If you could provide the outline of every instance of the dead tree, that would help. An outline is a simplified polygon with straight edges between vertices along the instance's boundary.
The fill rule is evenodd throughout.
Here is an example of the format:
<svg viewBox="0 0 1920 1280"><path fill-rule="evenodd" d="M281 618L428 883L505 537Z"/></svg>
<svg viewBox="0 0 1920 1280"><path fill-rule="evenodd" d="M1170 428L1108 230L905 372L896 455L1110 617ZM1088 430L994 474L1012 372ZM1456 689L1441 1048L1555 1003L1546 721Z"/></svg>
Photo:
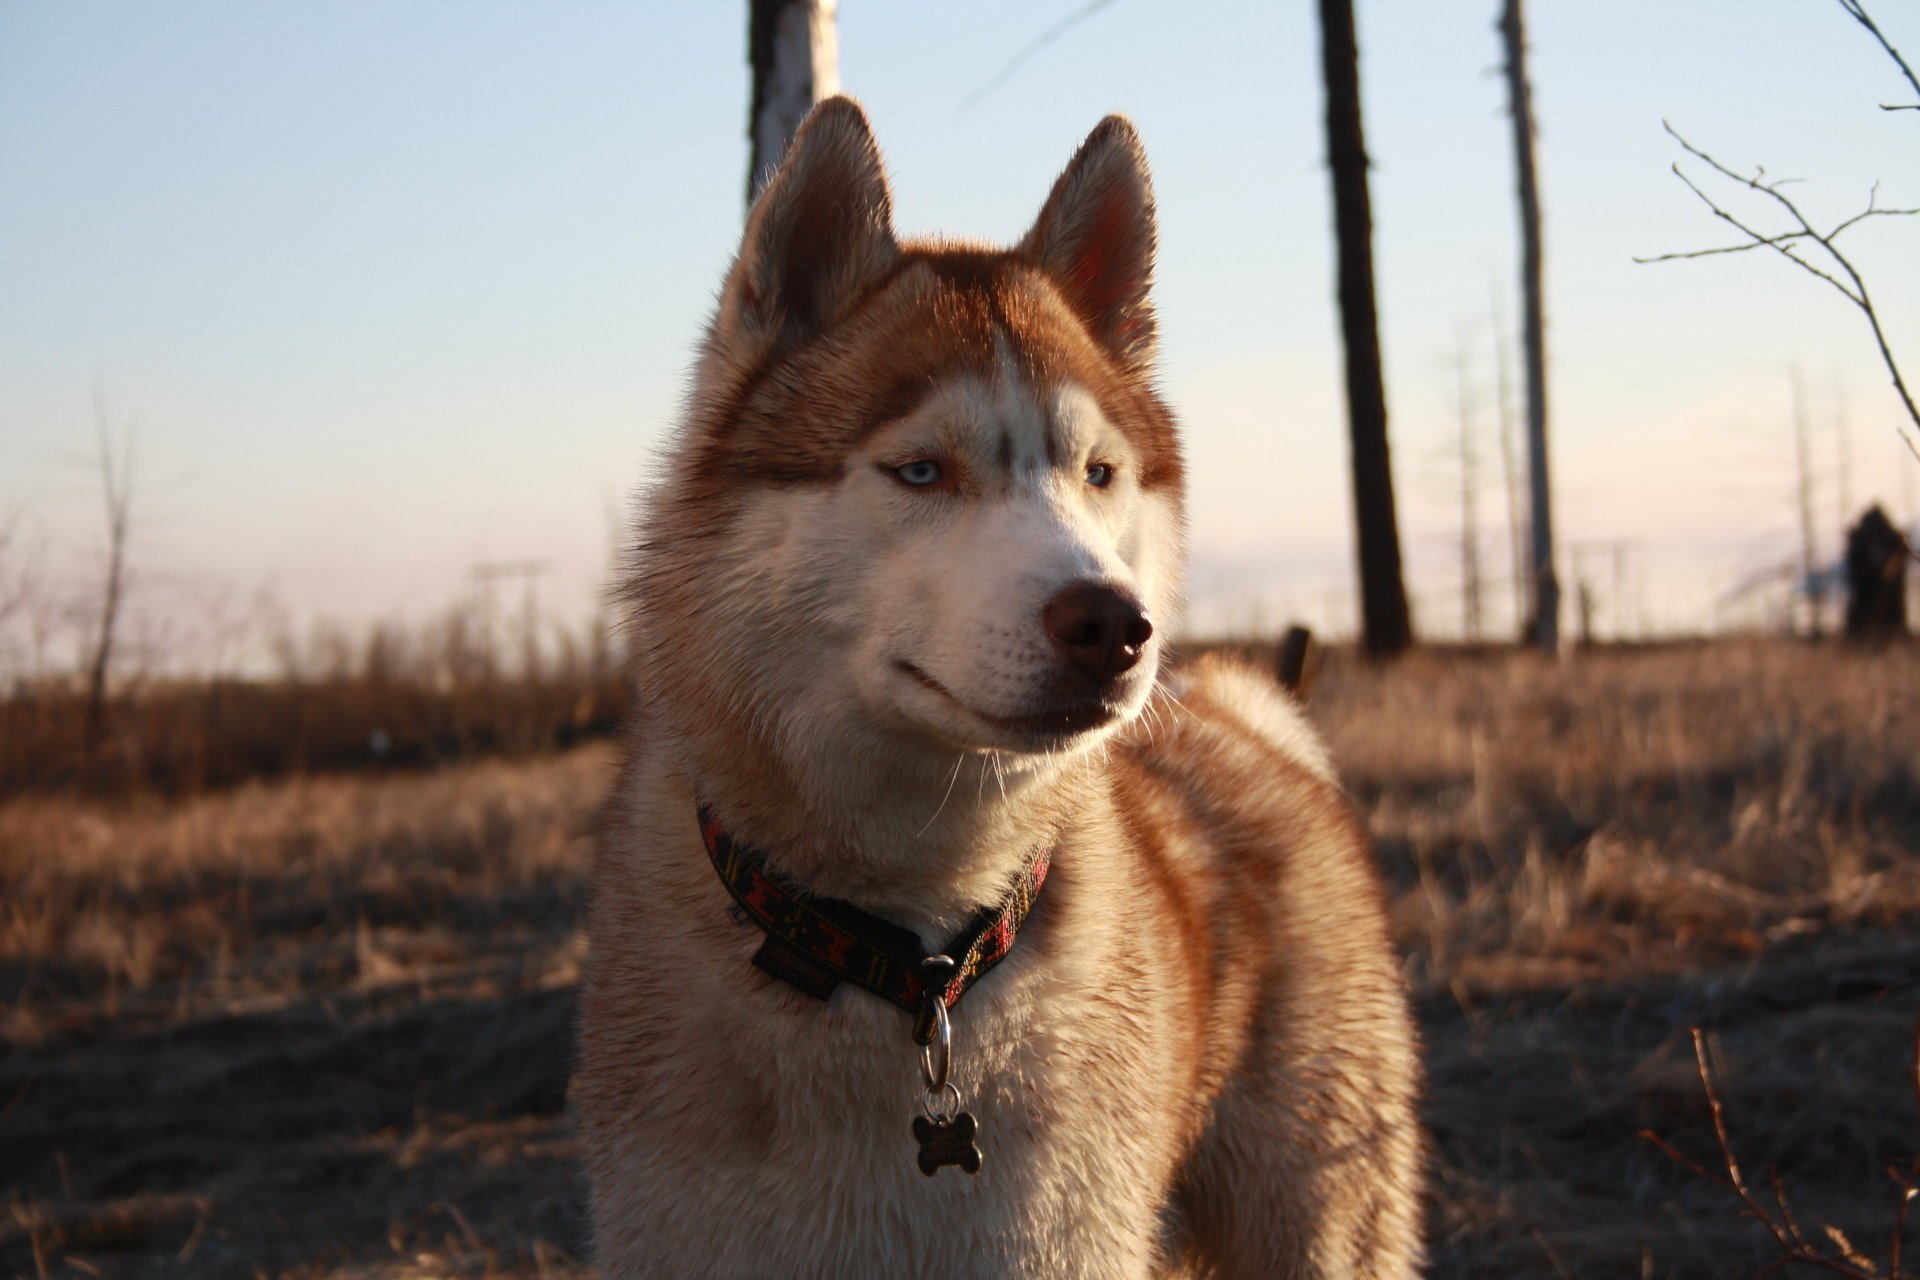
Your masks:
<svg viewBox="0 0 1920 1280"><path fill-rule="evenodd" d="M1634 259L1646 263L1708 257L1768 249L1829 285L1856 307L1867 321L1885 369L1912 426L1920 434L1920 408L1891 347L1863 275L1836 244L1841 234L1869 218L1920 215L1917 208L1884 209L1877 206L1878 182L1870 189L1866 208L1821 232L1782 189L1787 180L1769 179L1763 167L1748 175L1735 171L1683 137L1669 122L1662 125L1685 152L1734 187L1763 197L1785 219L1774 229L1758 228L1721 205L1676 162L1671 170L1715 216L1745 238L1734 244ZM1916 94L1920 96L1920 79L1871 18L1862 0L1837 0L1841 8L1879 42ZM1920 435L1900 437L1920 461ZM1920 110L1920 100L1910 104L1880 104L1887 111Z"/></svg>
<svg viewBox="0 0 1920 1280"><path fill-rule="evenodd" d="M1498 27L1503 39L1514 145L1522 242L1521 262L1531 518L1531 575L1533 592L1530 625L1532 642L1547 653L1559 652L1559 588L1555 572L1547 427L1547 403L1542 236L1530 87L1526 67L1526 48L1522 0L1507 0Z"/></svg>
<svg viewBox="0 0 1920 1280"><path fill-rule="evenodd" d="M96 405L97 458L95 462L100 483L107 538L105 571L102 579L98 620L88 661L84 730L84 742L89 751L98 745L106 730L109 683L118 627L128 587L128 544L131 525L133 482L132 440L124 437L115 445L104 406Z"/></svg>
<svg viewBox="0 0 1920 1280"><path fill-rule="evenodd" d="M1359 83L1357 40L1352 0L1320 0L1328 159L1332 183L1338 263L1338 294L1344 345L1364 648L1371 657L1384 658L1402 653L1413 641L1404 583L1387 432L1387 414L1377 320L1371 238L1372 226Z"/></svg>
<svg viewBox="0 0 1920 1280"><path fill-rule="evenodd" d="M778 164L799 125L814 104L839 92L836 15L838 0L749 0L749 60L753 77L748 130L751 151L746 195L748 207Z"/></svg>
<svg viewBox="0 0 1920 1280"><path fill-rule="evenodd" d="M1858 641L1880 641L1906 635L1906 571L1911 553L1906 540L1877 503L1863 515L1848 535L1846 553L1849 599L1845 625L1848 638Z"/></svg>

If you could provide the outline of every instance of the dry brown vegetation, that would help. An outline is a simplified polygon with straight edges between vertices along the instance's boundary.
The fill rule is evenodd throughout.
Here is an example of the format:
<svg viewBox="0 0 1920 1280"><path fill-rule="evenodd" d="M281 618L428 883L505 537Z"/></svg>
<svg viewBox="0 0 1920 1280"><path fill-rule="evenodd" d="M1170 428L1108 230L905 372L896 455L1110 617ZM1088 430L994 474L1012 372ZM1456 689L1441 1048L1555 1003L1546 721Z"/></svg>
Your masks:
<svg viewBox="0 0 1920 1280"><path fill-rule="evenodd" d="M442 764L483 756L540 755L610 731L626 703L627 688L602 627L554 630L549 647L508 655L480 610L454 608L414 632L382 625L356 641L338 629L319 625L311 638L274 637L276 673L270 678L120 679L104 687L97 721L85 686L55 677L21 678L0 699L0 796L54 790L123 797L153 792L182 795L253 779L313 771Z"/></svg>
<svg viewBox="0 0 1920 1280"><path fill-rule="evenodd" d="M1809 1238L1835 1258L1832 1225L1883 1270L1896 1200L1886 1169L1920 1153L1910 1062L1920 967L1920 651L1727 643L1654 652L1589 653L1555 667L1526 656L1419 655L1382 672L1333 655L1313 700L1377 837L1428 1047L1436 1276L1755 1276L1781 1255L1730 1194L1679 1167L1639 1135L1648 1130L1711 1171L1719 1152L1694 1061L1690 1027L1706 1029L1733 1145L1761 1198L1776 1167ZM541 760L461 764L430 773L295 778L172 802L16 798L0 808L0 1268L25 1275L570 1275L584 1270L582 1201L564 1103L589 828L608 765L604 747Z"/></svg>
<svg viewBox="0 0 1920 1280"><path fill-rule="evenodd" d="M313 680L173 681L118 695L110 706L103 735L89 743L84 728L84 692L60 687L30 688L0 702L0 795L62 791L123 798L154 792L184 796L249 780L308 772L437 765L484 756L524 757L553 751L610 731L625 700L625 686L615 673L519 680L491 677L481 680L403 678L349 674Z"/></svg>

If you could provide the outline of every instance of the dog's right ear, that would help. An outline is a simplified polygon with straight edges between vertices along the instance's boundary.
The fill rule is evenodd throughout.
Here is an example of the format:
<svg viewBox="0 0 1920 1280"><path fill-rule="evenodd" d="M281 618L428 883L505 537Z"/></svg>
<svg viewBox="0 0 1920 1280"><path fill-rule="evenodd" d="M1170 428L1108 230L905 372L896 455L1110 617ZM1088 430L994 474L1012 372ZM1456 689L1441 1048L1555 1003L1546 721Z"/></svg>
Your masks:
<svg viewBox="0 0 1920 1280"><path fill-rule="evenodd" d="M731 338L760 360L790 349L822 333L843 317L867 286L890 269L900 253L891 228L891 201L881 158L865 113L852 99L836 96L816 105L799 128L782 161L750 210L741 248L723 294L722 315L730 320Z"/></svg>

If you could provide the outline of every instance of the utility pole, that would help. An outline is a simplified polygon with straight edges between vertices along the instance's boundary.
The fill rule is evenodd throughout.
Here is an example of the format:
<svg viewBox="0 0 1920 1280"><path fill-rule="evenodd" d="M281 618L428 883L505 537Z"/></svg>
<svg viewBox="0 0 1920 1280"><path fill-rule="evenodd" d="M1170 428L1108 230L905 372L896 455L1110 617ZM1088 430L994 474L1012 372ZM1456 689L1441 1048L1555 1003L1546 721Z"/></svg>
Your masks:
<svg viewBox="0 0 1920 1280"><path fill-rule="evenodd" d="M1614 640L1617 645L1626 639L1627 544L1623 541L1616 541L1613 546L1613 589L1615 628Z"/></svg>
<svg viewBox="0 0 1920 1280"><path fill-rule="evenodd" d="M1851 425L1845 389L1836 376L1833 386L1837 459L1836 497L1839 519L1839 546L1844 547L1856 515L1853 509Z"/></svg>
<svg viewBox="0 0 1920 1280"><path fill-rule="evenodd" d="M1821 593L1817 588L1814 519L1814 482L1812 472L1810 431L1807 418L1803 380L1797 364L1792 371L1792 411L1796 461L1797 499L1801 536L1801 594L1806 598L1810 635L1817 640L1822 636Z"/></svg>
<svg viewBox="0 0 1920 1280"><path fill-rule="evenodd" d="M1524 632L1524 622L1528 615L1527 554L1523 530L1522 502L1515 453L1516 447L1511 364L1504 310L1497 279L1493 281L1491 316L1496 377L1497 421L1513 578L1515 628Z"/></svg>
<svg viewBox="0 0 1920 1280"><path fill-rule="evenodd" d="M749 59L752 81L748 134L751 147L746 199L749 209L762 186L775 169L798 128L814 104L838 93L837 0L749 0Z"/></svg>
<svg viewBox="0 0 1920 1280"><path fill-rule="evenodd" d="M520 636L522 677L529 682L539 675L539 613L537 597L537 580L550 572L551 565L543 560L483 562L473 565L470 571L472 579L480 585L485 601L485 620L489 653L493 642L492 583L517 579L522 585Z"/></svg>
<svg viewBox="0 0 1920 1280"><path fill-rule="evenodd" d="M1368 656L1387 659L1404 651L1412 644L1412 628L1404 583L1387 432L1387 414L1378 331L1371 238L1372 226L1359 83L1358 53L1353 0L1320 0L1328 162L1332 183L1338 265L1338 295L1344 343L1354 505L1361 598L1362 640Z"/></svg>
<svg viewBox="0 0 1920 1280"><path fill-rule="evenodd" d="M1602 601L1611 602L1612 642L1619 643L1626 639L1629 623L1629 555L1637 545L1636 539L1614 538L1570 543L1566 548L1567 558L1572 572L1580 625L1580 643L1584 646L1592 644ZM1595 559L1610 563L1610 576L1607 595L1603 596L1598 589L1599 572L1594 566ZM1640 607L1636 633L1645 633L1644 608Z"/></svg>
<svg viewBox="0 0 1920 1280"><path fill-rule="evenodd" d="M1533 586L1532 638L1537 647L1549 654L1559 653L1559 586L1555 575L1547 428L1547 403L1542 236L1530 87L1526 67L1526 48L1522 0L1506 0L1499 27L1505 47L1523 248L1522 255L1523 326L1528 404L1527 420L1532 521L1531 574Z"/></svg>
<svg viewBox="0 0 1920 1280"><path fill-rule="evenodd" d="M1477 495L1479 480L1477 451L1467 343L1463 332L1457 356L1461 522L1461 559L1463 610L1463 637L1468 643L1479 642L1483 630L1483 609Z"/></svg>

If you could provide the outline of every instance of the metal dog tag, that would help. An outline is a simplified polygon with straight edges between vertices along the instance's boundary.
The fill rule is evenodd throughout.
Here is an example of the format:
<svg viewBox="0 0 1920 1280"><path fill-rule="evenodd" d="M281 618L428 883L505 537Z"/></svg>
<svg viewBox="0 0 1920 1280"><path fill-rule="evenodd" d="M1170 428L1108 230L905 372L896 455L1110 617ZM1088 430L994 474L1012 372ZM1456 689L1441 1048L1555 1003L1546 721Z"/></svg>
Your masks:
<svg viewBox="0 0 1920 1280"><path fill-rule="evenodd" d="M962 1110L946 1119L923 1116L915 1118L912 1124L914 1135L920 1146L917 1160L920 1171L929 1178L941 1168L950 1165L957 1166L970 1175L977 1174L982 1166L983 1156L975 1142L977 1127L976 1117Z"/></svg>

